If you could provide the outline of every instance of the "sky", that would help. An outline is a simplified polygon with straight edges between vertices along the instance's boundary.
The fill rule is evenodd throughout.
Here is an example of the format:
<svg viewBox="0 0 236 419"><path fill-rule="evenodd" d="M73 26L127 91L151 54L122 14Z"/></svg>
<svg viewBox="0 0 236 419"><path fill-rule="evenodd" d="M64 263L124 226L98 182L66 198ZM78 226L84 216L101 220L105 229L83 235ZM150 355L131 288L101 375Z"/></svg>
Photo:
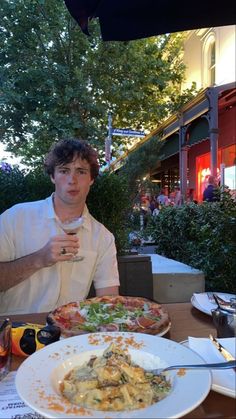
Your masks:
<svg viewBox="0 0 236 419"><path fill-rule="evenodd" d="M21 160L21 158L16 157L12 156L10 152L5 151L5 145L1 143L0 144L0 162L4 161L12 165L17 165L21 166L20 162Z"/></svg>

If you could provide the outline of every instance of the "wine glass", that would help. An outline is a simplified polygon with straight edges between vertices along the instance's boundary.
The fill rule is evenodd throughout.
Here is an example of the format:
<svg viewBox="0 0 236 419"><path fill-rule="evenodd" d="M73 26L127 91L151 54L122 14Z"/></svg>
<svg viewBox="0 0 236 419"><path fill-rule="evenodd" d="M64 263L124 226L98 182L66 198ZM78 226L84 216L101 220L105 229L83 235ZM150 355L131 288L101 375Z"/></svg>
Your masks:
<svg viewBox="0 0 236 419"><path fill-rule="evenodd" d="M58 220L59 224L65 233L69 235L76 235L79 229L83 224L84 220L83 221L83 217L73 217L75 218L67 219L67 220L63 222L60 220ZM77 254L73 256L73 257L70 261L74 262L75 261L80 261L84 259L84 256L80 256L77 252Z"/></svg>

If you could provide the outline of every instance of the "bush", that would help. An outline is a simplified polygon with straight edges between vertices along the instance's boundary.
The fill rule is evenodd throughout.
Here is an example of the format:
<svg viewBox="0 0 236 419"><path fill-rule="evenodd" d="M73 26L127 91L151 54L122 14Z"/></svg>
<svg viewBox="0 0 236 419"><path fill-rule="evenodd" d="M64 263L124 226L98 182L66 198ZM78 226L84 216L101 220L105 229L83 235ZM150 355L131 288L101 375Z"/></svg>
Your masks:
<svg viewBox="0 0 236 419"><path fill-rule="evenodd" d="M167 207L162 209L157 217L152 217L144 234L151 234L156 243L158 254L174 259L187 264L204 272L206 281L206 290L222 291L236 293L236 260L235 256L236 244L236 205L228 192L222 193L222 201L211 203L205 202L198 205L193 203L184 205L180 207Z"/></svg>
<svg viewBox="0 0 236 419"><path fill-rule="evenodd" d="M112 173L105 173L99 177L91 188L87 201L88 206L91 213L95 218L106 226L115 236L116 244L118 254L124 254L129 247L128 240L128 226L129 214L131 213L132 203L131 201L127 178L123 176Z"/></svg>
<svg viewBox="0 0 236 419"><path fill-rule="evenodd" d="M8 171L0 170L0 189L1 193L0 200L0 213L4 212L4 211L17 203L38 200L43 199L51 194L53 190L53 186L48 176L47 176L39 169L35 169L34 171L26 172L25 170L21 170L17 167L16 167Z"/></svg>
<svg viewBox="0 0 236 419"><path fill-rule="evenodd" d="M90 212L96 219L102 223L114 234L116 243L117 251L120 254L125 253L125 250L128 249L128 237L127 222L130 210L131 204L130 196L126 179L113 173L109 174L107 173L98 177L91 189L87 201ZM32 170L27 173L19 168L14 168L9 171L0 170L0 189L1 193L0 202L0 214L15 204L20 202L33 201L43 199L50 195L54 191L54 186L50 180L49 176L45 175L43 171L39 169Z"/></svg>
<svg viewBox="0 0 236 419"><path fill-rule="evenodd" d="M25 179L24 172L19 170L20 169L16 168L11 170L7 171L0 169L0 213L4 212L5 210L9 208L16 203L23 202L27 200L25 193Z"/></svg>

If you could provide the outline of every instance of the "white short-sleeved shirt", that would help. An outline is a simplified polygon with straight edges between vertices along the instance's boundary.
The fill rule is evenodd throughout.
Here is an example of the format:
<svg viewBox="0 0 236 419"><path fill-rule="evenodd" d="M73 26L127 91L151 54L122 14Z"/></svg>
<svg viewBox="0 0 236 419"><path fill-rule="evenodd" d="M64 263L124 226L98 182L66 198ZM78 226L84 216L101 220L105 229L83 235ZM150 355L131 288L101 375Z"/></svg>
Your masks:
<svg viewBox="0 0 236 419"><path fill-rule="evenodd" d="M119 286L119 278L114 237L103 225L93 218L85 205L83 214L84 222L78 233L80 246L80 254L84 256L84 260L77 262L58 262L52 266L43 268L22 282L6 291L0 293L0 314L10 314L40 312L47 312L62 304L72 301L79 301L85 299L89 291L93 280L96 289L114 286ZM18 204L1 214L0 219L0 261L11 261L32 253L43 247L53 235L64 234L57 221L51 196L44 200Z"/></svg>

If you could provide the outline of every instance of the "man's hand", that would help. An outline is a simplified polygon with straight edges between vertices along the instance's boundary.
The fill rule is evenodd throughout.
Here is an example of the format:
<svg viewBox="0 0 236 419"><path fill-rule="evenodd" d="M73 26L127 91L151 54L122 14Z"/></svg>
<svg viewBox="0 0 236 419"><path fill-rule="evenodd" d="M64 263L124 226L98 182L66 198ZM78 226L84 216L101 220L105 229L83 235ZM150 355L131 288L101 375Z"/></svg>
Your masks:
<svg viewBox="0 0 236 419"><path fill-rule="evenodd" d="M77 235L71 235L66 234L62 235L53 236L43 248L38 252L40 257L42 258L42 263L44 267L50 266L58 262L67 261L72 260L73 256L77 254L79 247L79 241Z"/></svg>
<svg viewBox="0 0 236 419"><path fill-rule="evenodd" d="M39 270L53 265L58 262L68 261L72 259L74 255L78 252L79 246L78 236L74 235L68 235L64 234L64 235L53 236L44 247L33 253L11 261L4 262L0 262L0 292L5 291L25 280Z"/></svg>

